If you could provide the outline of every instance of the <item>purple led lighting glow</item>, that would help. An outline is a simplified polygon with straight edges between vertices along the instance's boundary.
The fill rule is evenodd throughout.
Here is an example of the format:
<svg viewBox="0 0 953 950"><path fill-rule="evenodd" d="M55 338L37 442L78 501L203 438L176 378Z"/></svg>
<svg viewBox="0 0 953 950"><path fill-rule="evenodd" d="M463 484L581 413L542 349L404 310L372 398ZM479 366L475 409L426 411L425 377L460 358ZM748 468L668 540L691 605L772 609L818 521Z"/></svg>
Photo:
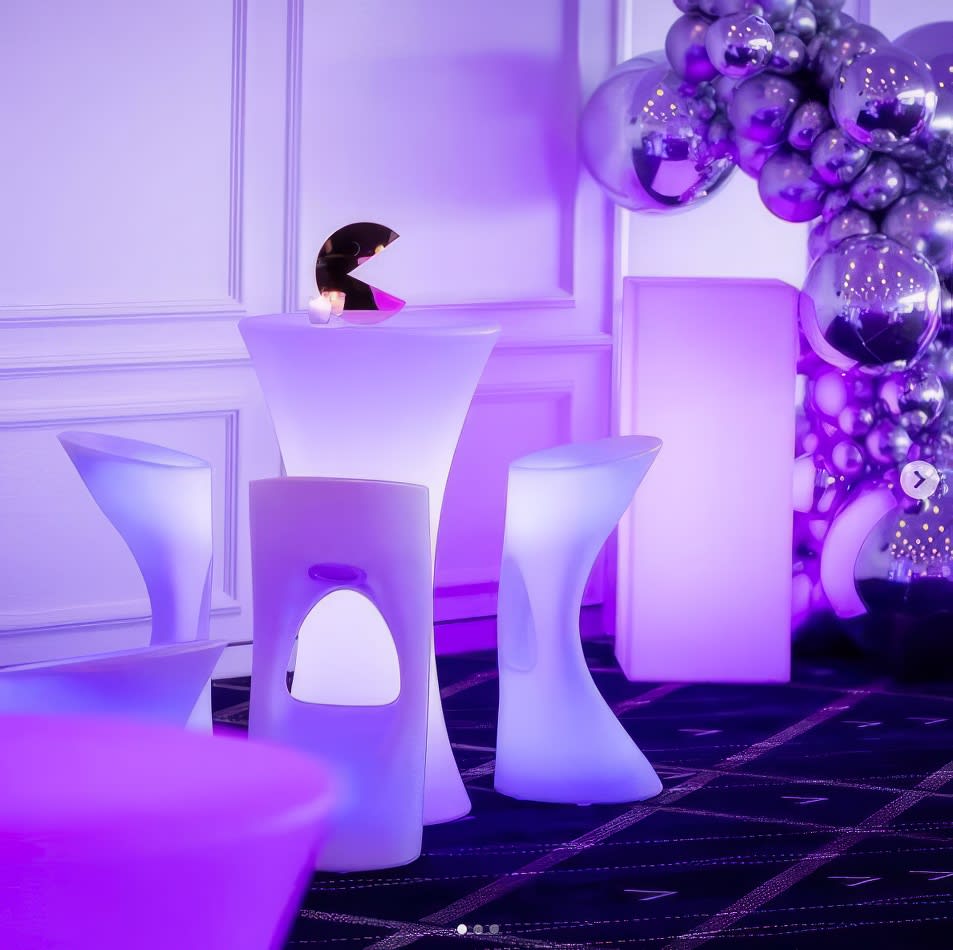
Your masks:
<svg viewBox="0 0 953 950"><path fill-rule="evenodd" d="M501 329L490 323L465 323L455 317L421 317L403 312L378 325L312 325L306 315L284 314L246 318L239 325L270 410L287 473L291 475L395 481L426 486L429 492L431 554L433 558L444 492L454 451L475 389ZM449 745L431 646L425 824L448 821L466 814L471 807ZM390 676L387 663L366 666L365 687L372 692L378 682L383 696L389 689ZM309 687L306 670L322 667L307 660L308 638L298 642L304 673L297 686L313 698L320 691ZM347 643L337 640L337 656L322 653L325 664L349 665ZM351 623L368 624L351 612ZM339 621L346 622L346 612L338 611Z"/></svg>
<svg viewBox="0 0 953 950"><path fill-rule="evenodd" d="M797 290L776 280L632 279L625 279L618 365L616 415L619 432L656 434L665 446L619 526L616 652L627 677L641 680L784 681L790 674L792 504Z"/></svg>
<svg viewBox="0 0 953 950"><path fill-rule="evenodd" d="M589 673L580 643L579 614L585 583L597 555L660 451L661 443L655 438L632 436L565 445L524 456L510 464L498 610L500 705L494 785L499 792L516 798L550 802L583 803L635 801L657 795L663 789L657 774L602 698Z"/></svg>
<svg viewBox="0 0 953 950"><path fill-rule="evenodd" d="M64 947L106 950L227 947L231 950L280 950L292 923L324 837L324 825L335 787L324 767L289 750L236 739L214 738L171 728L101 719L10 715L0 718L0 946L7 948Z"/></svg>

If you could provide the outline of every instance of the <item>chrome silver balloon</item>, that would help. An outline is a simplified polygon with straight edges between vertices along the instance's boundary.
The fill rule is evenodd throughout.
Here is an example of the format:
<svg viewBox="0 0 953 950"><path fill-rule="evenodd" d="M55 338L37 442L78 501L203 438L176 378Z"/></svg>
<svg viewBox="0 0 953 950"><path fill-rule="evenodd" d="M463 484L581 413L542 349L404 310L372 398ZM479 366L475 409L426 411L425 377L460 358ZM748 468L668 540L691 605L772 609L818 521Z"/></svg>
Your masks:
<svg viewBox="0 0 953 950"><path fill-rule="evenodd" d="M667 34L665 42L665 52L670 65L676 74L690 83L695 84L710 80L720 74L712 63L706 50L706 37L712 24L702 15L684 15L675 20Z"/></svg>
<svg viewBox="0 0 953 950"><path fill-rule="evenodd" d="M930 128L931 134L941 138L948 143L953 142L953 21L944 21L924 25L905 33L895 40L895 45L911 52L929 63L938 93L936 114Z"/></svg>
<svg viewBox="0 0 953 950"><path fill-rule="evenodd" d="M835 474L843 475L852 478L862 473L866 466L865 454L855 442L848 440L842 440L835 443L829 452L829 463Z"/></svg>
<svg viewBox="0 0 953 950"><path fill-rule="evenodd" d="M916 366L904 373L899 382L898 404L902 420L905 415L920 413L924 420L914 422L914 427L921 428L934 422L943 412L947 398L943 383L938 374L931 370Z"/></svg>
<svg viewBox="0 0 953 950"><path fill-rule="evenodd" d="M849 405L843 409L838 416L837 423L841 431L853 438L861 438L871 431L877 420L876 414L870 406L862 405Z"/></svg>
<svg viewBox="0 0 953 950"><path fill-rule="evenodd" d="M747 8L752 12L757 12L776 30L785 29L798 4L798 0L757 0L755 4L749 3Z"/></svg>
<svg viewBox="0 0 953 950"><path fill-rule="evenodd" d="M787 134L788 144L799 151L809 151L819 135L833 126L833 120L826 105L816 100L810 100L798 106L793 115Z"/></svg>
<svg viewBox="0 0 953 950"><path fill-rule="evenodd" d="M876 154L854 181L850 189L851 200L861 208L870 211L883 211L901 197L904 189L904 173L897 161L890 156Z"/></svg>
<svg viewBox="0 0 953 950"><path fill-rule="evenodd" d="M881 32L866 24L853 23L825 35L819 34L817 38L816 54L814 58L814 69L817 80L822 87L829 89L833 84L842 65L863 51L889 45L886 37ZM813 43L808 52L815 47Z"/></svg>
<svg viewBox="0 0 953 950"><path fill-rule="evenodd" d="M835 187L850 183L861 173L871 158L870 150L857 144L838 128L832 128L820 133L811 150L811 162L818 178L827 185Z"/></svg>
<svg viewBox="0 0 953 950"><path fill-rule="evenodd" d="M787 221L798 222L808 221L820 215L826 191L824 184L819 181L810 163L804 154L783 146L765 162L759 177L759 193L764 204L774 215Z"/></svg>
<svg viewBox="0 0 953 950"><path fill-rule="evenodd" d="M927 192L919 192L901 198L893 204L887 212L882 225L883 232L901 244L918 252L931 262L941 278L953 277L953 201Z"/></svg>
<svg viewBox="0 0 953 950"><path fill-rule="evenodd" d="M596 90L583 112L580 124L580 149L585 164L613 201L631 210L661 213L677 211L705 200L727 181L734 167L731 158L715 150L708 140L710 105L684 94L677 76L664 64L649 64L641 57L638 63L614 73Z"/></svg>
<svg viewBox="0 0 953 950"><path fill-rule="evenodd" d="M740 13L735 15L723 16L710 25L705 41L708 58L719 73L734 78L749 77L767 67L774 49L775 33L765 19L749 13Z"/></svg>
<svg viewBox="0 0 953 950"><path fill-rule="evenodd" d="M913 141L928 128L934 117L937 105L937 90L928 64L914 55L898 48L889 46L859 53L839 71L831 90L830 105L835 121L857 143L875 150L888 151Z"/></svg>
<svg viewBox="0 0 953 950"><path fill-rule="evenodd" d="M781 145L762 145L754 141L738 138L735 142L735 152L737 165L744 173L753 178L757 179L768 159L780 149Z"/></svg>
<svg viewBox="0 0 953 950"><path fill-rule="evenodd" d="M812 265L799 298L799 312L802 330L815 352L832 365L847 369L856 365L869 371L902 370L916 362L937 336L940 325L940 285L935 269L921 255L883 235L853 237L819 257Z"/></svg>
<svg viewBox="0 0 953 950"><path fill-rule="evenodd" d="M747 0L698 0L699 8L706 14L713 17L721 17L736 14L741 12L745 9Z"/></svg>
<svg viewBox="0 0 953 950"><path fill-rule="evenodd" d="M774 50L768 62L767 68L773 72L783 75L794 75L804 68L807 62L807 48L803 40L791 32L776 33L774 45Z"/></svg>
<svg viewBox="0 0 953 950"><path fill-rule="evenodd" d="M899 464L905 461L910 453L912 446L912 439L904 427L892 421L885 419L877 423L865 439L865 445L868 453L872 460L881 464Z"/></svg>
<svg viewBox="0 0 953 950"><path fill-rule="evenodd" d="M728 116L734 127L737 136L765 145L775 145L784 141L789 123L801 99L801 93L798 85L788 78L770 73L762 73L744 80L737 88L728 106Z"/></svg>
<svg viewBox="0 0 953 950"><path fill-rule="evenodd" d="M799 37L803 42L808 43L814 38L818 30L818 23L817 18L812 8L806 4L802 3L795 10L787 27L788 31Z"/></svg>

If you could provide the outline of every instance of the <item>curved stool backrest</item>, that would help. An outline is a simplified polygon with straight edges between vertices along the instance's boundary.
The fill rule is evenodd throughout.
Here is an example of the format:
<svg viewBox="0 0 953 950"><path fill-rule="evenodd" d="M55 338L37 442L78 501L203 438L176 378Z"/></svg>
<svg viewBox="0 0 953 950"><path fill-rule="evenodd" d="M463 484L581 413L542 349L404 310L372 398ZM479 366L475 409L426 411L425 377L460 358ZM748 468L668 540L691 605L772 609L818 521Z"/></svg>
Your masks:
<svg viewBox="0 0 953 950"><path fill-rule="evenodd" d="M212 672L226 645L223 641L203 640L190 643L172 644L4 668L0 670L0 714L21 713L118 716L176 726L198 725L191 717L200 698L204 696Z"/></svg>
<svg viewBox="0 0 953 950"><path fill-rule="evenodd" d="M319 867L340 871L396 866L416 859L421 848L430 638L432 634L432 592L427 489L419 485L318 478L275 478L250 483L254 616L254 630L249 735L281 742L321 758L339 773L342 793L330 820L329 838ZM313 608L330 593L350 589L366 596L379 610L391 634L399 665L400 687L396 700L385 705L336 705L301 701L290 694L285 675L298 630ZM337 631L340 649L347 648L347 630ZM301 651L297 663L307 662Z"/></svg>
<svg viewBox="0 0 953 950"><path fill-rule="evenodd" d="M555 802L618 802L647 798L662 789L657 775L603 700L588 671L580 640L579 615L585 584L600 549L631 500L662 445L657 438L630 436L559 446L518 459L510 465L499 594L498 627L500 693L495 788L513 797Z"/></svg>
<svg viewBox="0 0 953 950"><path fill-rule="evenodd" d="M210 464L201 459L154 444L117 436L90 432L68 431L57 436L97 504L123 538L135 558L145 582L152 610L152 644L188 641L208 637L212 554L212 504Z"/></svg>

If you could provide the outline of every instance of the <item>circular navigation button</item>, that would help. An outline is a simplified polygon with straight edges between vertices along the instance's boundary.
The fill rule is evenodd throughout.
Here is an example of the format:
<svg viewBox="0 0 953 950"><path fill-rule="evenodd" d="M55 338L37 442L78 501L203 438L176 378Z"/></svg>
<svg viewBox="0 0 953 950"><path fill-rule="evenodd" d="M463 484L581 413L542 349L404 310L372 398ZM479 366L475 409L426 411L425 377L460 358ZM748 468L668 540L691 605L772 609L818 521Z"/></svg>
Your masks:
<svg viewBox="0 0 953 950"><path fill-rule="evenodd" d="M941 480L940 474L934 466L928 462L922 461L907 463L900 472L900 483L903 490L909 497L917 499L925 499L930 497L936 492Z"/></svg>

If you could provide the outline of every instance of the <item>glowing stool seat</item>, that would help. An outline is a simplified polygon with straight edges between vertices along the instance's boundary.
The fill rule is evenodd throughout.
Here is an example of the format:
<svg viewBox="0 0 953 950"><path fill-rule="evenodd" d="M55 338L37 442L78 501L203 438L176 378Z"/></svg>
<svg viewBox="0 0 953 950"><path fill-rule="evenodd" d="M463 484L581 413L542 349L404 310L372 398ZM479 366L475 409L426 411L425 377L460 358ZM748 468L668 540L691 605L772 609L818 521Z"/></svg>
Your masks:
<svg viewBox="0 0 953 950"><path fill-rule="evenodd" d="M589 673L580 641L579 616L584 587L598 552L628 506L661 446L659 439L631 436L561 446L529 454L510 465L499 593L498 626L500 697L495 775L495 790L515 798L564 803L622 802L645 799L661 792L662 785L653 769L603 699Z"/></svg>
<svg viewBox="0 0 953 950"><path fill-rule="evenodd" d="M206 692L213 670L225 647L224 641L202 641L178 643L8 667L0 669L0 714L13 713L118 716L182 727L188 724L198 701Z"/></svg>
<svg viewBox="0 0 953 950"><path fill-rule="evenodd" d="M377 325L313 325L305 313L248 317L238 322L272 417L287 475L386 480L427 486L430 505L431 573L444 492L454 452L474 391L501 329L491 324L462 322L458 317L418 316L401 313ZM468 813L470 806L447 736L434 659L431 655L425 795L425 824L449 821ZM306 680L296 675L294 689L308 689Z"/></svg>
<svg viewBox="0 0 953 950"><path fill-rule="evenodd" d="M285 749L141 723L82 717L15 716L0 716L0 946L18 950L126 950L213 950L280 950L310 879L333 794L333 783L323 766Z"/></svg>
<svg viewBox="0 0 953 950"><path fill-rule="evenodd" d="M324 760L340 780L340 795L329 818L329 836L318 867L335 871L367 870L405 864L420 856L422 833L430 645L433 619L428 499L424 486L372 481L311 478L276 478L250 483L254 621L249 736L287 744ZM344 593L364 599L369 609L376 608L387 629L383 642L369 642L344 612L333 631L307 623ZM308 700L296 697L287 685L286 672L300 630L295 675L310 681ZM367 677L368 668L376 668L377 677Z"/></svg>
<svg viewBox="0 0 953 950"><path fill-rule="evenodd" d="M70 431L58 434L59 439L94 500L125 541L137 563L147 589L152 615L150 643L157 645L208 638L212 563L212 493L211 470L208 461L161 446L119 436L92 432ZM194 728L211 730L211 695L209 682L198 701L191 723Z"/></svg>

